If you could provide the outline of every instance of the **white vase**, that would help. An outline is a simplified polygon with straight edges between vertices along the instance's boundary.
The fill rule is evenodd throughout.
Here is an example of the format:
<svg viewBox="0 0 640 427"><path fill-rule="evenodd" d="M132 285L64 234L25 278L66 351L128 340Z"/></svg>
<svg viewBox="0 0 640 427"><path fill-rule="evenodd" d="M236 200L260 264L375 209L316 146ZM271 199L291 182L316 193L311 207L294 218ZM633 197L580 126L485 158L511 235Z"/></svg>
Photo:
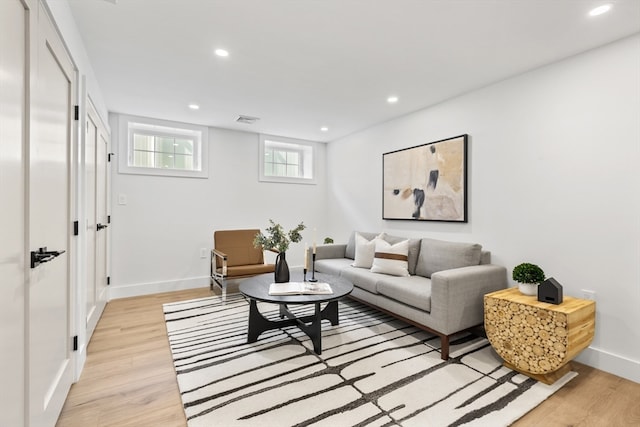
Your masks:
<svg viewBox="0 0 640 427"><path fill-rule="evenodd" d="M537 288L539 284L540 283L519 283L518 286L519 290L522 294L536 296L537 294Z"/></svg>

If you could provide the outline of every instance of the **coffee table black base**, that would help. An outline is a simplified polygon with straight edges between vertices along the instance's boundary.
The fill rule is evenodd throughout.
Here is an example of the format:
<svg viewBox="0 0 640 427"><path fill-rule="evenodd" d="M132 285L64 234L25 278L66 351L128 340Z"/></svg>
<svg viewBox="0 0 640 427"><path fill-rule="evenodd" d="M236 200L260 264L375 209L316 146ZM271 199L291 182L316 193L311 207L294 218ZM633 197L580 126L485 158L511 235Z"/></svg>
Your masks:
<svg viewBox="0 0 640 427"><path fill-rule="evenodd" d="M297 326L312 340L315 354L321 354L322 350L321 341L321 320L329 320L332 325L338 325L338 301L332 301L328 302L324 309L320 309L320 303L314 303L315 307L314 314L300 317L296 317L289 309L286 303L279 304L279 313L282 320L276 321L270 320L266 318L259 312L256 300L250 299L247 342L251 343L256 342L261 333L269 330L282 328L288 326Z"/></svg>

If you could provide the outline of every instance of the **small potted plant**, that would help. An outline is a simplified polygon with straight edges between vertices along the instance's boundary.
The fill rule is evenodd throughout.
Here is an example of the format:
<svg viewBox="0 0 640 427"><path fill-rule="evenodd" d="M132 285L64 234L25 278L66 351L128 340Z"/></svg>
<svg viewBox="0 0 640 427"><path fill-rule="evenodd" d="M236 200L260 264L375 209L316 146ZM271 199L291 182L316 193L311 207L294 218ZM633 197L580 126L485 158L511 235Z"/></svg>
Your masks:
<svg viewBox="0 0 640 427"><path fill-rule="evenodd" d="M520 292L526 295L537 295L537 287L539 283L545 280L545 275L543 270L537 265L529 263L522 263L513 268L512 279L519 283L518 285Z"/></svg>
<svg viewBox="0 0 640 427"><path fill-rule="evenodd" d="M254 242L254 246L262 248L266 250L275 250L279 253L283 253L287 251L291 242L296 243L302 241L302 235L299 233L307 227L302 222L295 228L286 233L282 226L269 219L271 226L267 228L265 233L259 232L255 237Z"/></svg>
<svg viewBox="0 0 640 427"><path fill-rule="evenodd" d="M286 252L291 242L296 243L302 241L302 235L300 234L306 227L302 222L295 228L286 233L282 226L269 219L271 226L266 229L266 233L258 232L255 237L253 242L255 247L260 247L266 250L274 250L278 252L275 263L275 283L281 283L288 282L290 277L288 265L286 262Z"/></svg>

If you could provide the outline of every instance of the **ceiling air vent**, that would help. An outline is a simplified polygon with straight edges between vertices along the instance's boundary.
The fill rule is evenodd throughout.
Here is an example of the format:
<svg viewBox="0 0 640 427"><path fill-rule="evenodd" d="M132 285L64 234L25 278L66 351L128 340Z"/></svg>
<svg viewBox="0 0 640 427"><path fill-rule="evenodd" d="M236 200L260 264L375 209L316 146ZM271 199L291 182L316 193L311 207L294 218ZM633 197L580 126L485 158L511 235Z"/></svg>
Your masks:
<svg viewBox="0 0 640 427"><path fill-rule="evenodd" d="M256 122L257 120L261 120L259 118L255 117L247 116L243 115L239 115L237 119L236 118L236 122L241 123L248 124L252 124Z"/></svg>

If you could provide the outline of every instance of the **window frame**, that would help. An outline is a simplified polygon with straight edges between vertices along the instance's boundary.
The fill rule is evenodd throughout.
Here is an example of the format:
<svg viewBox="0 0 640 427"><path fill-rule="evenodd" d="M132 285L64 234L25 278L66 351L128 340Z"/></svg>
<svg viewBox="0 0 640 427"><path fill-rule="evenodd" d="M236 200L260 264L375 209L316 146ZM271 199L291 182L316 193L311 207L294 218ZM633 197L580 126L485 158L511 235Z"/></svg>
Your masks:
<svg viewBox="0 0 640 427"><path fill-rule="evenodd" d="M317 156L316 143L311 141L301 140L270 135L260 134L259 143L259 182L266 182L317 185ZM292 177L268 175L265 174L265 155L268 143L273 143L274 145L291 146L291 149L284 151L298 151L300 154L300 160L299 165L306 177ZM308 155L312 159L305 159Z"/></svg>
<svg viewBox="0 0 640 427"><path fill-rule="evenodd" d="M119 173L130 174L162 176L196 178L208 178L208 127L172 121L127 115L119 115L119 144L118 169ZM134 166L133 161L134 150L133 137L134 133L159 137L190 139L194 141L193 154L194 167L199 167L199 169L182 169ZM161 153L154 150L153 153Z"/></svg>

